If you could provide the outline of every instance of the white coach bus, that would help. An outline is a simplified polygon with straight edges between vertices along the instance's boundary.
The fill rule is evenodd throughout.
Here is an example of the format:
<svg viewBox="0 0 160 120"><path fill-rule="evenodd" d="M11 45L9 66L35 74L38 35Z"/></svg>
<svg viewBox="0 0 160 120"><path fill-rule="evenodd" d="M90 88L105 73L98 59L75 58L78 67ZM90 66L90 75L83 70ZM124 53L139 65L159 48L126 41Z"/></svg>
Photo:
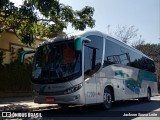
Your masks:
<svg viewBox="0 0 160 120"><path fill-rule="evenodd" d="M62 107L67 107L70 105L82 105L97 104L101 104L103 108L107 109L111 108L112 102L120 100L125 100L135 98L142 98L147 101L150 101L151 97L158 93L157 81L157 77L155 71L155 66L153 60L141 52L134 48L129 46L122 42L100 32L96 31L90 31L88 32L80 32L73 34L61 36L54 38L44 42L36 49L33 64L32 80L34 103L40 103L57 104ZM24 51L21 56L21 63L23 61L25 54L32 53L33 51Z"/></svg>

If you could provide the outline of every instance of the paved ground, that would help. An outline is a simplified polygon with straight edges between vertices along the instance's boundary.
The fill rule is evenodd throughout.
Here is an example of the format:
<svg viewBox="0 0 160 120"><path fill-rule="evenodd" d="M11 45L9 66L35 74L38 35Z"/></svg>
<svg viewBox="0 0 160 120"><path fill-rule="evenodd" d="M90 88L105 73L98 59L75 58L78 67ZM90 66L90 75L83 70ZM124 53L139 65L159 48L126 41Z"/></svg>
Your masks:
<svg viewBox="0 0 160 120"><path fill-rule="evenodd" d="M131 100L121 101L115 102L110 110L103 110L98 106L100 105L90 106L82 106L72 107L72 106L67 109L56 108L48 110L36 111L32 112L41 114L43 120L46 119L46 120L50 119L57 120L160 120L160 96L155 96L154 98L153 96L151 102L146 102L135 100ZM123 115L126 114L131 114L127 116L125 116Z"/></svg>
<svg viewBox="0 0 160 120"><path fill-rule="evenodd" d="M123 117L123 115L121 114L128 113L146 113L144 114L152 113L156 113L154 114L160 113L160 96L154 96L156 97L152 97L152 101L150 102L141 102L137 100L132 100L115 102L113 105L112 109L108 110L109 111L104 111L98 108L96 107L98 106L92 106L84 107L86 106L71 107L68 109L61 109L55 104L39 104L33 103L33 101L31 97L2 98L0 100L0 112L8 111L9 112L26 113L27 115L30 114L30 116L33 113L43 116L39 119L47 119L62 120L66 119L71 120L69 119L74 119L81 120L79 119L85 120L83 119L102 120L106 120L106 116L108 120L109 119L123 119L127 120L131 119L138 120L160 120L160 117L138 117L140 116L134 117ZM2 113L0 116L0 120L2 117ZM117 117L117 116L121 116L122 117Z"/></svg>
<svg viewBox="0 0 160 120"><path fill-rule="evenodd" d="M23 112L21 111L31 112L37 110L45 109L49 109L53 108L57 106L56 104L38 104L34 103L32 97L15 97L11 98L0 98L0 111L12 111L21 112L19 111Z"/></svg>

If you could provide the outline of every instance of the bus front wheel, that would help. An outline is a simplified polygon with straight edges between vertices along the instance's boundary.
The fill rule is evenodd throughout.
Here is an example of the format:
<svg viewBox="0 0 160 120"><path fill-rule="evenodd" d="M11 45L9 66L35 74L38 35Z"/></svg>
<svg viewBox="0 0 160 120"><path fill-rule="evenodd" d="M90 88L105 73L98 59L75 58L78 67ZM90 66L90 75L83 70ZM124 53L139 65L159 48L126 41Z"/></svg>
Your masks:
<svg viewBox="0 0 160 120"><path fill-rule="evenodd" d="M113 98L111 90L107 87L104 89L103 101L102 106L103 109L110 109L112 105L112 102Z"/></svg>

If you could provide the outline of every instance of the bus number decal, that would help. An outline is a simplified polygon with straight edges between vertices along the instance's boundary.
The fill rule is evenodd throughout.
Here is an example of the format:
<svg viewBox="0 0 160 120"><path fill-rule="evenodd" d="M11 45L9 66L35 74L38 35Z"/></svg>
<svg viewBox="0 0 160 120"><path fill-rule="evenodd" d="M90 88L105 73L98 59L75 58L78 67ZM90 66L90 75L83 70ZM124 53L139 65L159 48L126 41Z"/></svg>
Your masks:
<svg viewBox="0 0 160 120"><path fill-rule="evenodd" d="M95 92L87 92L87 97L94 97L95 96Z"/></svg>

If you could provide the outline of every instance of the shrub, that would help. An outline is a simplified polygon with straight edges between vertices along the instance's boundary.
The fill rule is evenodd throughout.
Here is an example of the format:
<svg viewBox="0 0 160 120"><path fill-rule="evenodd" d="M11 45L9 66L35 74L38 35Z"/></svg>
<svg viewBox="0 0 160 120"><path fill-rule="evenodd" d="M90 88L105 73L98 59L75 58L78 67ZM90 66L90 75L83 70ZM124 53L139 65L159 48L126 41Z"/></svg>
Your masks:
<svg viewBox="0 0 160 120"><path fill-rule="evenodd" d="M3 57L4 55L2 51L0 53L0 84L0 92L19 92L17 91L24 92L30 92L31 90L31 79L32 65L31 61L27 62L23 64L20 64L19 59L20 52L24 49L21 48L17 50L14 48L12 48L12 50L10 54L11 56L11 60L10 64L7 64L3 65Z"/></svg>

